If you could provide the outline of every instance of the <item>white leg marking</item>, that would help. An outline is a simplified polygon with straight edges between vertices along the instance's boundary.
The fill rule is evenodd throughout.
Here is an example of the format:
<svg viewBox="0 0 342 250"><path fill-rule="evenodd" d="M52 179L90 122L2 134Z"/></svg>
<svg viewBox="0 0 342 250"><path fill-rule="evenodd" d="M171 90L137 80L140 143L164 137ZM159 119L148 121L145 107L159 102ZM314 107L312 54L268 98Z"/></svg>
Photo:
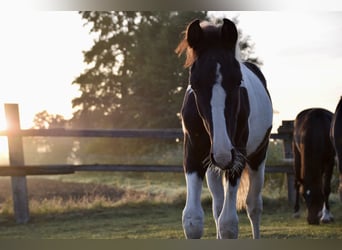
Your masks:
<svg viewBox="0 0 342 250"><path fill-rule="evenodd" d="M320 217L321 222L326 223L328 223L334 220L333 217L332 213L326 208L326 205L325 202L322 210L322 214L321 219Z"/></svg>
<svg viewBox="0 0 342 250"><path fill-rule="evenodd" d="M186 238L196 239L201 237L203 233L203 224L204 212L201 205L202 179L195 173L186 174L187 194L186 203L185 207L183 211L182 220L183 227Z"/></svg>
<svg viewBox="0 0 342 250"><path fill-rule="evenodd" d="M263 208L262 192L262 188L264 183L264 179L265 159L261 164L258 169L258 171L254 171L250 169L249 168L250 184L249 190L246 201L247 209L247 213L250 220L251 225L253 234L253 238L256 239L260 238L260 227L261 215Z"/></svg>
<svg viewBox="0 0 342 250"><path fill-rule="evenodd" d="M216 75L216 81L213 87L212 92L211 103L210 101L211 107L212 116L213 124L213 146L212 150L213 156L217 164L221 167L228 165L231 160L232 156L231 154L232 144L227 133L225 115L224 115L226 96L226 92L222 86L222 76L220 70L220 64L217 64Z"/></svg>
<svg viewBox="0 0 342 250"><path fill-rule="evenodd" d="M219 238L219 228L218 219L221 213L223 205L224 199L224 190L222 180L223 182L223 176L219 173L216 171L209 168L206 173L207 184L212 197L212 209L217 231L217 238Z"/></svg>
<svg viewBox="0 0 342 250"><path fill-rule="evenodd" d="M238 189L240 181L239 179L236 184L237 185L233 186L229 183L227 183L225 193L225 198L223 206L223 209L220 216L219 217L219 238L224 239L237 239L238 237L238 218L236 206L237 194ZM227 182L229 182L228 179Z"/></svg>

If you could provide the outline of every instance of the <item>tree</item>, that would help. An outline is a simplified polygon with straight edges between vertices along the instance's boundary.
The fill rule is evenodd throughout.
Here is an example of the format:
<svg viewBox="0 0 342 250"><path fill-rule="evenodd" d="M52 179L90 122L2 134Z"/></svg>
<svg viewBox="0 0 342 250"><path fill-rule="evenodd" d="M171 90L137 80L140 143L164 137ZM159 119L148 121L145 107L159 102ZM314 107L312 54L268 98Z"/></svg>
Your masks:
<svg viewBox="0 0 342 250"><path fill-rule="evenodd" d="M65 128L67 124L67 122L62 115L54 114L49 114L45 109L44 111L37 113L34 118L34 129L38 129L57 128Z"/></svg>
<svg viewBox="0 0 342 250"><path fill-rule="evenodd" d="M203 20L208 19L206 12L169 12L161 11L147 12L115 11L113 12L80 12L87 25L91 25L91 33L98 35L94 44L89 51L84 52L84 60L88 65L87 69L72 83L78 85L82 94L73 100L73 107L77 109L72 125L79 127L101 128L126 128L179 127L180 123L177 116L188 80L188 73L183 67L183 61L176 56L174 50L181 38L181 32L185 29L185 25L195 18ZM252 57L253 51L253 45L249 37L242 36L240 44L243 59L256 63L261 64L258 58Z"/></svg>
<svg viewBox="0 0 342 250"><path fill-rule="evenodd" d="M84 53L85 61L89 66L73 83L80 86L81 96L73 100L73 106L78 109L74 117L78 126L106 127L179 127L179 120L177 116L187 80L187 75L182 66L183 62L177 58L174 50L180 39L180 34L184 29L184 24L195 17L206 18L206 12L81 12L82 17L92 26L91 31L98 35L94 45L90 50Z"/></svg>
<svg viewBox="0 0 342 250"><path fill-rule="evenodd" d="M183 36L183 32L187 23L196 18L203 20L208 19L206 12L167 12L163 11L145 12L116 11L112 12L80 12L81 17L85 20L85 25L90 25L90 32L97 37L89 51L84 52L84 61L89 66L74 80L73 84L78 85L82 95L73 100L73 107L77 110L72 121L72 127L77 128L167 128L180 128L179 112L188 80L188 72L183 66L184 62L183 58L179 58L174 51ZM117 155L123 155L128 149L137 154L145 154L149 151L161 150L161 145L153 142L148 145L146 140L135 140L134 142L125 140L98 139L91 142L80 140L81 144L79 155L83 162L93 161L92 154L102 154L101 161ZM246 54L250 56L250 43L243 39L241 45Z"/></svg>
<svg viewBox="0 0 342 250"><path fill-rule="evenodd" d="M25 160L27 164L63 164L68 163L68 160L73 153L74 143L74 138L47 137L29 137L24 139L25 155ZM34 120L34 129L66 128L68 125L68 120L65 120L63 116L56 114L50 114L46 111L43 111L36 114Z"/></svg>

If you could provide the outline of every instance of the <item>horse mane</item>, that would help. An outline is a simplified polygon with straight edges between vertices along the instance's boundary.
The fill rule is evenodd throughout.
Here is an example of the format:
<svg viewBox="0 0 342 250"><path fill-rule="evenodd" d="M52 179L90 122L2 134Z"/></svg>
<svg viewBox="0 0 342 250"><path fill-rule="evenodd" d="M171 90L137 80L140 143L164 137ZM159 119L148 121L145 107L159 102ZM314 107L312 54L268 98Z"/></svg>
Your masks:
<svg viewBox="0 0 342 250"><path fill-rule="evenodd" d="M184 65L185 68L187 68L191 66L194 62L195 61L197 56L196 55L192 48L190 48L186 39L186 34L184 39L180 42L175 50L175 51L179 57L186 51L186 59Z"/></svg>
<svg viewBox="0 0 342 250"><path fill-rule="evenodd" d="M195 50L190 47L187 41L187 31L189 26L188 26L185 31L181 32L185 35L175 50L176 54L180 57L185 51L186 53L186 59L184 65L185 69L189 67L194 63L197 58L197 54L196 54ZM207 21L201 21L200 25L204 33L209 33L218 32L218 27L214 25Z"/></svg>

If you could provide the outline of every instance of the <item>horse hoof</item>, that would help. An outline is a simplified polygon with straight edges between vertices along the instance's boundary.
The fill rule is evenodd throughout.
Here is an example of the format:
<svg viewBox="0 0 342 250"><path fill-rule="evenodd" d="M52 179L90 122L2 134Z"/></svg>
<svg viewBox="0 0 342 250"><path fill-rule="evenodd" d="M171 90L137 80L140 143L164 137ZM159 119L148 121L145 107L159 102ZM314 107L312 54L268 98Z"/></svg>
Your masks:
<svg viewBox="0 0 342 250"><path fill-rule="evenodd" d="M330 218L326 219L321 219L321 221L323 224L327 224L332 222L335 220L333 218Z"/></svg>
<svg viewBox="0 0 342 250"><path fill-rule="evenodd" d="M298 212L295 213L291 216L296 219L300 218L300 213Z"/></svg>

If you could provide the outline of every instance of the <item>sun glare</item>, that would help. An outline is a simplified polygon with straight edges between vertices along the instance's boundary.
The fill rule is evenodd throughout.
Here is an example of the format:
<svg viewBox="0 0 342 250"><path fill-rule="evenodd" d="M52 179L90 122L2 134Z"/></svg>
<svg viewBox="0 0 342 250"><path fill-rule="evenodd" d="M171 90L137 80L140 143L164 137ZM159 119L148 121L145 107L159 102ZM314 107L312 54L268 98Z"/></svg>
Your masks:
<svg viewBox="0 0 342 250"><path fill-rule="evenodd" d="M8 165L8 144L7 137L3 136L0 136L0 165ZM4 111L0 112L0 131L6 130L7 128L7 123L5 117Z"/></svg>
<svg viewBox="0 0 342 250"><path fill-rule="evenodd" d="M0 131L5 130L8 128L8 127L5 116L4 110L3 109L1 113L0 111Z"/></svg>
<svg viewBox="0 0 342 250"><path fill-rule="evenodd" d="M5 137L0 137L0 165L8 165L8 147L7 138Z"/></svg>

